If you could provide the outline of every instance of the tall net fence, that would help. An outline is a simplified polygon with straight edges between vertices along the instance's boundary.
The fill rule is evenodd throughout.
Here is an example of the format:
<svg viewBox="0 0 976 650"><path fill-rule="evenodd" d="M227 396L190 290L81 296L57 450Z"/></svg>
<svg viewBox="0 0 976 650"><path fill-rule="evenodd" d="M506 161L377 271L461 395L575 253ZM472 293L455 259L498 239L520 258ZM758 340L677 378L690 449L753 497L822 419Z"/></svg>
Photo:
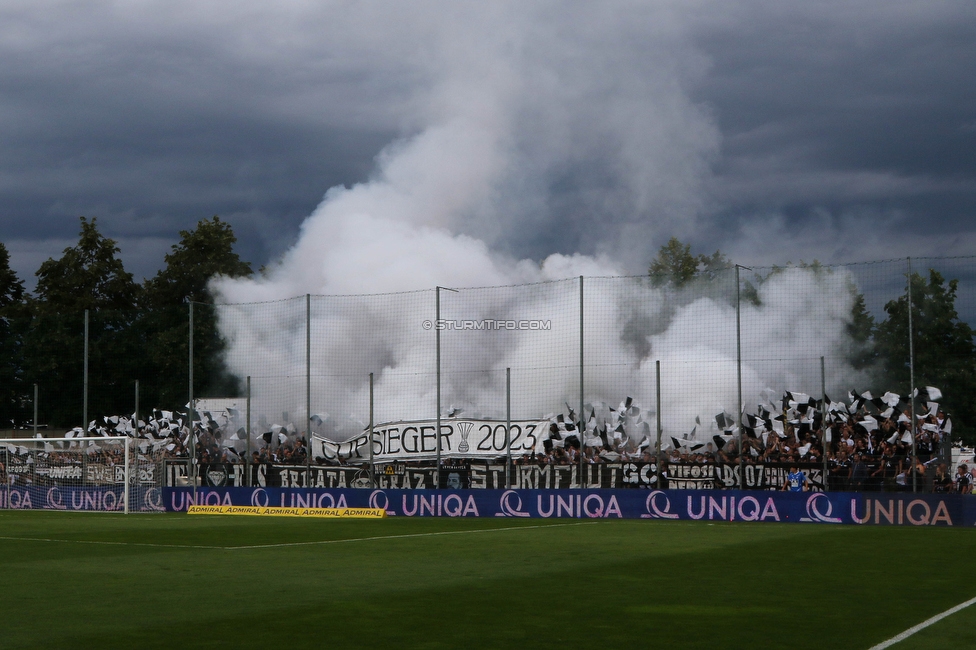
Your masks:
<svg viewBox="0 0 976 650"><path fill-rule="evenodd" d="M178 306L152 313L91 312L4 320L11 366L16 367L17 395L3 406L14 436L32 435L35 421L50 436L72 429L138 437L145 456L165 463L167 484L401 487L649 487L781 489L799 468L808 489L959 490L951 475L967 451L950 449L951 442L970 441L976 428L972 323L976 317L976 257L904 259L845 265L710 268L656 276L588 277L514 286L434 289L392 294L297 297L273 302ZM38 384L38 419L33 418L33 384Z"/></svg>

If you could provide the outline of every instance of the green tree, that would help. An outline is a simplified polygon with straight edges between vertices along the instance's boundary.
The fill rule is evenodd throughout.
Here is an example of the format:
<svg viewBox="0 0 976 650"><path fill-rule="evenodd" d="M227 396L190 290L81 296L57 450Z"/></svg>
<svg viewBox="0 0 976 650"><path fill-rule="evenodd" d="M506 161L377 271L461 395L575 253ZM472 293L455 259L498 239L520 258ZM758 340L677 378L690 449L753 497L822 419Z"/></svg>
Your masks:
<svg viewBox="0 0 976 650"><path fill-rule="evenodd" d="M115 241L105 237L98 231L97 220L82 217L78 245L64 249L62 257L45 261L36 273L38 280L34 298L28 302L33 322L25 339L25 371L28 383L37 382L42 392L41 411L51 425L62 427L79 425L83 411L84 345L84 312L89 309L89 417L131 411L131 383L140 373L142 341L133 327L141 288L125 270Z"/></svg>
<svg viewBox="0 0 976 650"><path fill-rule="evenodd" d="M849 289L854 297L854 301L851 310L851 321L845 326L850 341L848 355L848 360L852 367L858 370L865 369L873 365L876 360L876 352L874 342L875 321L873 316L867 310L863 294L858 291L855 285L851 282Z"/></svg>
<svg viewBox="0 0 976 650"><path fill-rule="evenodd" d="M218 332L213 297L207 285L215 276L244 277L252 275L250 264L243 261L233 249L237 240L229 223L215 217L200 221L193 231L180 231L181 239L165 258L165 267L145 283L145 302L149 319L146 324L149 359L156 371L158 404L183 405L187 400L188 326L188 301L194 302L194 396L239 395L238 381L226 371L222 358L225 345Z"/></svg>
<svg viewBox="0 0 976 650"><path fill-rule="evenodd" d="M690 244L685 244L673 236L667 243L660 248L657 255L651 263L649 267L648 273L656 285L670 284L677 289L696 279L711 280L734 265L725 255L718 251L710 256L702 254L692 256Z"/></svg>
<svg viewBox="0 0 976 650"><path fill-rule="evenodd" d="M900 387L903 392L908 392L910 381L909 316L908 282L911 288L911 308L915 363L915 386L931 385L942 389L944 407L953 417L954 435L959 434L971 440L976 429L976 410L972 397L976 392L976 348L974 344L972 327L959 319L955 306L958 283L956 279L946 282L944 276L931 269L927 280L920 274L914 273L909 276L905 294L885 305L886 319L878 325L875 338L880 377L891 390Z"/></svg>
<svg viewBox="0 0 976 650"><path fill-rule="evenodd" d="M23 424L26 404L23 375L23 336L26 329L25 291L23 283L9 266L9 254L5 246L0 242L0 429Z"/></svg>

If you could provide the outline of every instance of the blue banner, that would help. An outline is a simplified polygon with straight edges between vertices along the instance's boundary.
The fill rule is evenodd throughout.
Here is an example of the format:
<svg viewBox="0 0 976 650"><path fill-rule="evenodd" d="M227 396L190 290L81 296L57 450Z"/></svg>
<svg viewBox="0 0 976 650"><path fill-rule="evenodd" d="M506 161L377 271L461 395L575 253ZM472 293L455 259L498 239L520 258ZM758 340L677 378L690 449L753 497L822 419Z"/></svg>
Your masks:
<svg viewBox="0 0 976 650"><path fill-rule="evenodd" d="M819 523L823 524L973 526L976 522L976 497L961 495L854 493L671 490L661 491L595 489L587 490L479 490L311 489L258 487L254 488L197 488L195 499L192 488L165 488L162 496L166 511L184 512L189 505L224 505L332 508L337 507L369 507L386 509L389 516L434 517L594 518Z"/></svg>
<svg viewBox="0 0 976 650"><path fill-rule="evenodd" d="M122 512L125 508L123 486L2 486L0 490L0 509L23 510L104 511L111 512ZM130 511L151 512L164 510L161 488L147 487L139 485L132 488L130 495Z"/></svg>

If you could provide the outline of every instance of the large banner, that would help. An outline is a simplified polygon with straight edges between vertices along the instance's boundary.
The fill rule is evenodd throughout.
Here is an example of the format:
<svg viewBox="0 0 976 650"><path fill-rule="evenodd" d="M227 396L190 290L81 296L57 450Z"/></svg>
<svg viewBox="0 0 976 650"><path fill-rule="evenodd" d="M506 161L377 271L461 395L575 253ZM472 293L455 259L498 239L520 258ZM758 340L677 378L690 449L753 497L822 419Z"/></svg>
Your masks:
<svg viewBox="0 0 976 650"><path fill-rule="evenodd" d="M50 486L32 485L24 486L8 485L0 487L0 510L39 510L123 512L125 507L124 486ZM147 512L163 511L162 490L157 487L133 486L130 492L130 511Z"/></svg>
<svg viewBox="0 0 976 650"><path fill-rule="evenodd" d="M440 458L497 458L508 453L505 422L469 419L442 419L440 435ZM373 428L373 457L376 462L433 460L437 455L436 419L423 421L395 422L381 424ZM365 432L359 436L340 443L313 434L311 441L311 457L331 462L359 463L369 461L369 433ZM511 453L515 458L533 452L544 453L543 441L550 425L549 420L525 420L511 422Z"/></svg>
<svg viewBox="0 0 976 650"><path fill-rule="evenodd" d="M658 467L654 462L620 462L583 465L583 487L612 489L627 488L651 489L658 488L703 490L736 489L739 485L740 468L738 464L670 464L659 485ZM258 464L248 466L225 464L201 465L200 484L211 487L247 486L246 472L250 471L250 485L260 487L367 488L371 486L368 464L357 465L313 466ZM579 487L580 466L576 465L513 464L509 469L504 462L472 461L460 459L444 459L442 466L440 488L501 489L568 489ZM383 489L433 489L438 487L434 467L418 467L400 462L376 462L374 475L375 485ZM783 463L744 466L745 488L752 490L781 490L791 465ZM188 486L185 460L167 463L166 487ZM823 491L821 465L799 465L807 477L809 491Z"/></svg>
<svg viewBox="0 0 976 650"><path fill-rule="evenodd" d="M604 489L550 490L515 489L505 490L298 489L258 488L198 488L195 493L191 488L166 488L163 502L167 511L184 512L189 505L231 505L269 507L328 508L382 508L389 516L504 517L526 518L633 519L816 523L825 524L940 526L976 526L976 499L970 495L868 494L855 493L726 491L706 493L686 490L608 490Z"/></svg>

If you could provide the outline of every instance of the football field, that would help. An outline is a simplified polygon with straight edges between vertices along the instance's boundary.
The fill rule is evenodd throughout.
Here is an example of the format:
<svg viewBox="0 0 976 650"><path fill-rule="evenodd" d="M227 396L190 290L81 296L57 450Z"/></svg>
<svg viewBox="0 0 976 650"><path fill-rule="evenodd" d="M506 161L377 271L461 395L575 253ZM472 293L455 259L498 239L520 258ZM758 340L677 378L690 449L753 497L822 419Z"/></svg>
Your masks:
<svg viewBox="0 0 976 650"><path fill-rule="evenodd" d="M609 647L714 648L869 648L976 595L969 568L976 553L976 531L966 529L690 522L485 519L406 519L351 521L168 514L134 515L0 511L1 647L402 647L406 648L521 647L586 648ZM965 608L892 647L900 648L976 647L976 608Z"/></svg>

